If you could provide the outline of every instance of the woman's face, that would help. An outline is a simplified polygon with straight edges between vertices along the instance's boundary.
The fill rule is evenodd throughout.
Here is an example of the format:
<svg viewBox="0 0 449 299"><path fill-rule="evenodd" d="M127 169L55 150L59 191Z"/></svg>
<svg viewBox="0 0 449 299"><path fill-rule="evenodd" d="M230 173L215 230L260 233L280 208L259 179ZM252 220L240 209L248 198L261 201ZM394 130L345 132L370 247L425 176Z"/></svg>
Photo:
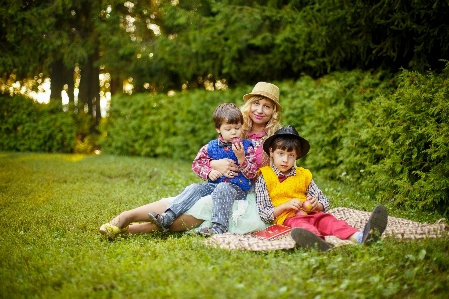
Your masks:
<svg viewBox="0 0 449 299"><path fill-rule="evenodd" d="M270 120L274 112L274 103L269 99L260 99L255 101L251 104L250 111L249 115L253 123L258 124L267 124Z"/></svg>

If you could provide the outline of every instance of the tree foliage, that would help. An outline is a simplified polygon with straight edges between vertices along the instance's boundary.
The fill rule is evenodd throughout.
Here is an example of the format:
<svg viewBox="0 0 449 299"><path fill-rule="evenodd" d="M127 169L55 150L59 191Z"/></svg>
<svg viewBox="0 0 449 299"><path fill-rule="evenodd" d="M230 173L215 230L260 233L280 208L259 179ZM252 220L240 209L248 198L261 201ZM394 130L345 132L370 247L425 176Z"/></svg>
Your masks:
<svg viewBox="0 0 449 299"><path fill-rule="evenodd" d="M40 72L50 73L51 68L58 70L60 76L77 65L81 68L100 67L111 75L112 90L119 90L120 81L132 78L134 92L179 89L184 85L193 88L203 85L205 81L225 80L229 85L250 84L261 80L268 81L295 79L304 74L317 78L335 70L380 69L396 72L402 67L420 72L429 68L444 68L439 59L448 58L449 28L446 19L449 8L447 1L360 1L308 0L250 1L230 0L222 1L208 0L186 1L136 1L114 0L94 1L78 0L60 1L7 1L0 9L2 46L1 73L16 71L18 75L33 77ZM52 80L57 82L57 75L52 75ZM62 86L69 79L63 79Z"/></svg>
<svg viewBox="0 0 449 299"><path fill-rule="evenodd" d="M231 85L298 78L302 74L318 77L336 70L368 69L381 69L396 72L402 67L420 71L430 68L440 69L445 66L437 60L448 57L449 26L445 20L449 7L446 1L431 2L425 1L335 1L331 0L313 1L202 1L188 2L182 1L177 5L167 4L164 8L164 19L161 25L162 33L151 47L155 57L149 62L152 67L178 76L167 76L170 80L179 79L178 86L187 82L192 86L198 85L198 76L204 78L225 79Z"/></svg>
<svg viewBox="0 0 449 299"><path fill-rule="evenodd" d="M111 81L117 86L122 79L131 74L137 80L139 72L134 70L140 65L135 55L141 48L142 37L150 31L146 26L147 16L155 6L152 1L140 1L139 9L135 9L133 2L120 0L102 1L71 0L66 1L6 1L0 9L2 24L0 31L2 54L0 62L0 72L3 76L2 85L13 75L14 80L32 79L41 73L51 78L52 86L51 99L60 101L62 88L66 85L73 108L73 92L75 87L79 88L77 111L86 109L92 115L97 125L100 117L100 84L99 77L100 69L106 69L114 76ZM80 83L76 82L75 69L80 69L78 76ZM123 52L130 53L125 58ZM123 88L119 87L114 90L119 91Z"/></svg>

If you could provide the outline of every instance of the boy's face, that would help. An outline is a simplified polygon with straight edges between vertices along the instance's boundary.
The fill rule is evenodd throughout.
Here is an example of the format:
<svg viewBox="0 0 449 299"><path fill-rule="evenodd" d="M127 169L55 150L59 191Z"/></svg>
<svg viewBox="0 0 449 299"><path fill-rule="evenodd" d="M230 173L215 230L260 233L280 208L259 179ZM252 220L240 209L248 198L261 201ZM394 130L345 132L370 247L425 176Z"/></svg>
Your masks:
<svg viewBox="0 0 449 299"><path fill-rule="evenodd" d="M271 147L270 150L270 156L273 160L274 165L285 175L289 173L290 169L295 165L295 162L297 158L296 150L288 151L280 149L277 149L273 151Z"/></svg>
<svg viewBox="0 0 449 299"><path fill-rule="evenodd" d="M222 138L227 142L231 142L232 138L236 137L240 138L242 134L242 125L240 124L228 124L224 123L226 124L221 124L220 128L216 128L217 133L221 134Z"/></svg>

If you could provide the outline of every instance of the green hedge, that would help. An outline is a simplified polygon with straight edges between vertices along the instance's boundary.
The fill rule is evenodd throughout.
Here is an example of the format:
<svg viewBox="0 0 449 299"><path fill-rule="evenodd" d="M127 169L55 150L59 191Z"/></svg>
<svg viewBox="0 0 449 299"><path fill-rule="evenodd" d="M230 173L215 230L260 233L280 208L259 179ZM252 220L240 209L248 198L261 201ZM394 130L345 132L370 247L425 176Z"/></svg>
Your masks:
<svg viewBox="0 0 449 299"><path fill-rule="evenodd" d="M170 157L178 159L192 160L201 146L209 140L217 137L212 120L212 114L217 105L224 102L233 102L242 105L243 88L224 91L215 91L197 90L184 93L178 93L173 96L141 94L131 95L118 95L113 98L108 118L101 124L102 137L101 143L103 152L119 155L137 155L153 157L160 156Z"/></svg>
<svg viewBox="0 0 449 299"><path fill-rule="evenodd" d="M357 115L348 126L349 135L341 155L347 158L346 166L349 172L360 175L360 170L365 170L362 177L357 180L366 188L373 190L379 198L392 201L413 208L437 209L444 214L449 213L449 63L443 72L437 75L431 72L424 74L404 70L398 77L398 86L393 93L383 94L366 104L356 107Z"/></svg>
<svg viewBox="0 0 449 299"><path fill-rule="evenodd" d="M277 83L281 90L281 103L284 108L281 121L285 125L293 125L311 144L310 153L298 162L323 176L353 184L355 189L370 193L381 201L389 201L413 207L440 209L442 213L447 213L449 205L448 176L449 167L448 150L449 139L448 124L448 92L447 81L448 67L440 74L421 74L404 70L399 76L393 78L386 74L355 71L330 74L317 80L304 76L300 80ZM233 102L239 105L243 104L242 96L251 90L253 86L243 86L236 89L224 91L212 91L196 90L171 96L138 94L131 96L123 95L113 97L110 116L102 125L103 137L101 144L104 152L122 155L162 156L192 160L200 147L210 139L217 137L211 121L212 112L218 103Z"/></svg>
<svg viewBox="0 0 449 299"><path fill-rule="evenodd" d="M74 118L63 112L61 104L39 104L30 99L23 96L12 96L0 94L0 151L22 151L41 152L72 152L76 144L77 128Z"/></svg>
<svg viewBox="0 0 449 299"><path fill-rule="evenodd" d="M310 153L298 162L321 176L351 184L358 191L366 192L384 202L388 201L411 208L437 209L444 214L448 214L449 202L449 108L448 66L439 75L431 72L424 74L404 70L397 77L391 77L387 74L355 71L330 74L317 80L305 76L296 81L275 82L281 89L281 103L284 109L281 120L284 125L293 125L311 144ZM233 102L239 105L243 104L242 96L250 91L253 86L242 86L236 89L215 91L197 90L177 93L172 96L143 94L115 96L112 101L109 117L103 120L100 127L102 136L100 143L103 152L118 155L135 155L153 157L167 157L192 161L201 146L216 136L212 120L212 112L219 103ZM90 142L77 138L79 134L85 135L85 116L63 112L60 105L53 104L45 105L20 96L11 97L3 95L0 99L0 151L78 152L84 148L91 148Z"/></svg>

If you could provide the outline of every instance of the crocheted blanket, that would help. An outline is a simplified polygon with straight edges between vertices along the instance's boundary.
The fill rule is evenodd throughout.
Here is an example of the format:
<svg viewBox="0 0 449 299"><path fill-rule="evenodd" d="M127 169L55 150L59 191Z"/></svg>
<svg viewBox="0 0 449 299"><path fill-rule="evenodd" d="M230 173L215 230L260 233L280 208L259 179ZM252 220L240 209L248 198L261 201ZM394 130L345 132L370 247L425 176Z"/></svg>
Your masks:
<svg viewBox="0 0 449 299"><path fill-rule="evenodd" d="M260 251L293 249L296 244L289 235L278 239L272 240L261 239L249 234L241 235L226 233L227 234L215 235L205 240L205 245L228 249L239 250L243 250ZM381 238L392 237L401 240L412 240L428 238L434 238L448 236L449 232L449 225L445 223L445 219L441 219L433 224L415 222L407 219L388 216L388 224ZM362 230L365 224L369 219L371 212L367 212L346 208L339 207L328 211L337 218L346 221L349 225ZM346 240L342 240L333 236L328 236L324 239L335 246L340 246L354 244L353 242Z"/></svg>

